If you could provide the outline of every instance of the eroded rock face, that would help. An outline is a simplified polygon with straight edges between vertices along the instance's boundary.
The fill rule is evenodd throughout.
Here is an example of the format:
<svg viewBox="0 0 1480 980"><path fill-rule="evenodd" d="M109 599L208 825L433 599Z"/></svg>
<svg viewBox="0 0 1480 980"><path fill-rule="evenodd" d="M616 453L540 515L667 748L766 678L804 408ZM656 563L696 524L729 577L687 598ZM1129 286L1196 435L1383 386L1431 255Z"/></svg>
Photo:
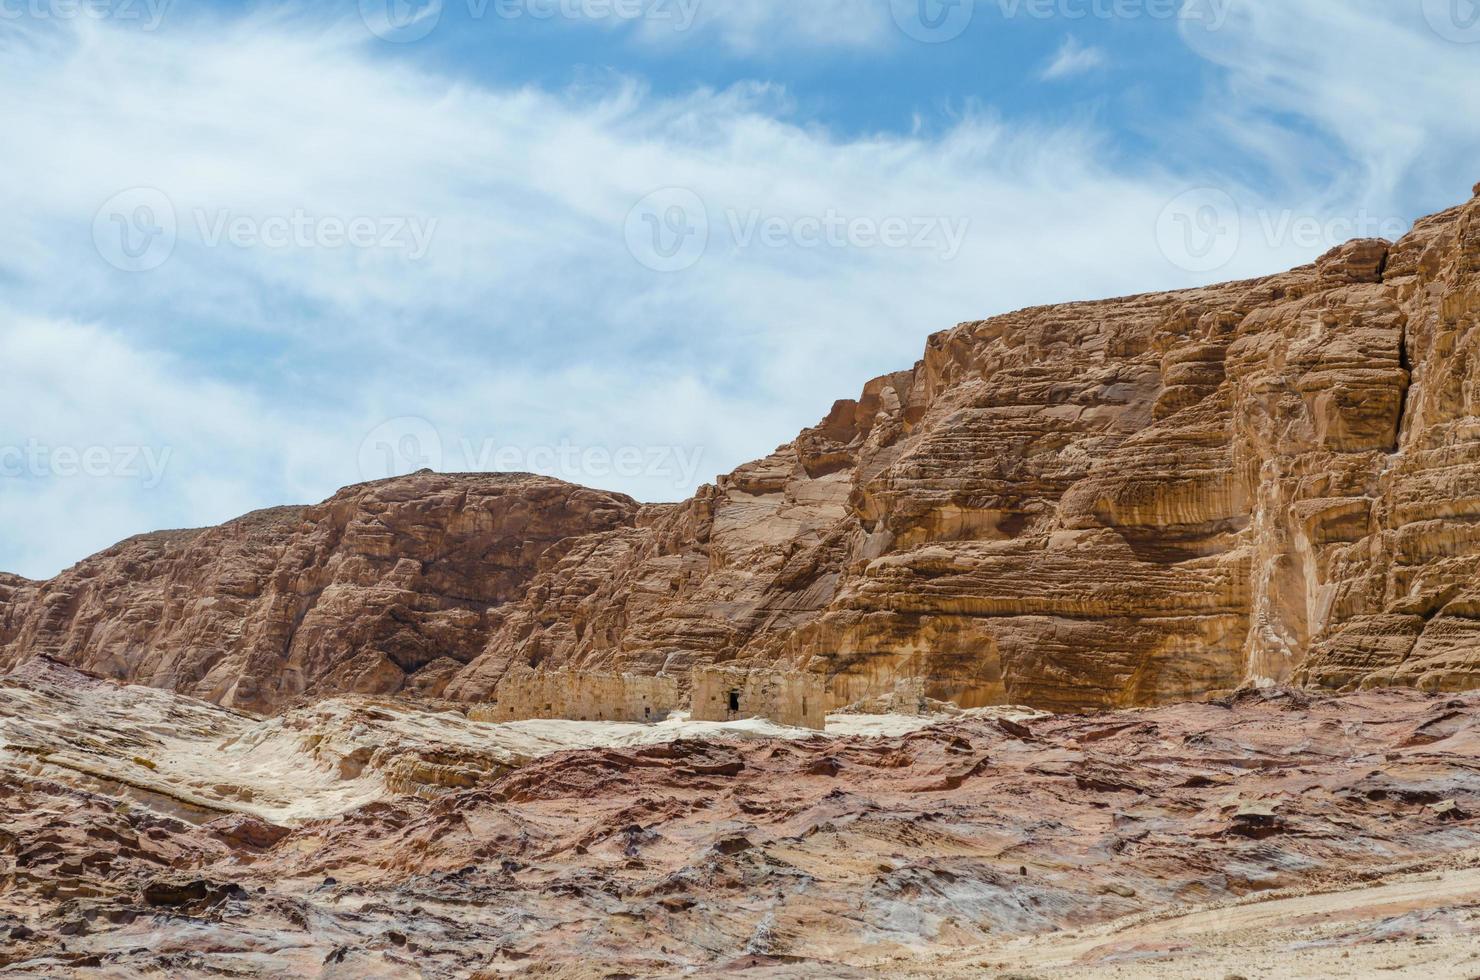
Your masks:
<svg viewBox="0 0 1480 980"><path fill-rule="evenodd" d="M1402 242L1356 241L1288 274L1203 289L1026 310L934 335L915 368L880 378L771 456L741 467L683 504L639 508L610 495L497 483L517 521L464 528L463 483L428 477L348 491L320 508L246 518L267 526L135 539L43 586L21 583L0 599L0 638L12 663L38 650L118 676L175 687L226 703L270 707L299 692L411 689L468 700L484 699L513 665L685 673L690 666L728 661L810 669L828 678L833 706L890 691L899 677L925 677L929 696L970 705L1010 702L1063 710L1167 702L1263 680L1351 688L1385 683L1448 690L1480 685L1475 571L1480 562L1480 335L1480 199L1419 222ZM443 559L442 534L475 550L507 551L515 560ZM581 500L561 516L546 517L553 500ZM546 534L528 549L520 520Z"/></svg>
<svg viewBox="0 0 1480 980"><path fill-rule="evenodd" d="M436 695L456 669L479 654L507 604L523 594L542 562L553 560L572 539L629 525L639 508L630 498L527 475L417 476L348 488L321 505L260 511L217 528L146 535L130 539L44 583L0 584L1 662L15 664L40 653L110 677L166 688L219 703L259 711L275 710L300 695L413 691Z"/></svg>
<svg viewBox="0 0 1480 980"><path fill-rule="evenodd" d="M503 728L389 699L353 698L265 721L163 692L108 684L41 661L0 681L0 968L25 977L119 976L560 977L747 975L803 977L1141 976L1136 965L1197 960L1157 976L1383 976L1367 957L1390 950L1400 966L1439 978L1473 973L1480 836L1480 694L1449 696L1394 689L1335 696L1283 689L1122 714L954 718L895 737L738 738L741 733L510 756L497 751ZM285 813L304 794L339 806ZM1250 970L1251 947L1267 948L1269 967ZM1301 964L1310 949L1328 950L1329 961ZM1060 966L1046 971L1035 948Z"/></svg>
<svg viewBox="0 0 1480 980"><path fill-rule="evenodd" d="M508 664L528 656L653 669L727 658L814 668L830 677L837 705L888 689L898 675L927 677L929 694L968 705L1011 701L1058 709L1159 703L1257 681L1306 681L1340 688L1389 682L1432 688L1474 687L1469 584L1480 556L1480 426L1473 401L1480 278L1480 200L1423 221L1399 244L1358 240L1286 275L1199 290L1029 310L937 334L914 370L883 377L768 459L743 467L688 504L552 569L449 691L477 698ZM577 580L599 565L594 591Z"/></svg>

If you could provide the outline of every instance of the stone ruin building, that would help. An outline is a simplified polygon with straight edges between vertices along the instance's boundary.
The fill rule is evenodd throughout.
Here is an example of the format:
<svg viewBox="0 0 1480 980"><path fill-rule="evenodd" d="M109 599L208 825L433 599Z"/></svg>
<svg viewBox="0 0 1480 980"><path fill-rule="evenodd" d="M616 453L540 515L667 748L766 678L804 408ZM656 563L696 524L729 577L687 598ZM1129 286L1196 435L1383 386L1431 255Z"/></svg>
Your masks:
<svg viewBox="0 0 1480 980"><path fill-rule="evenodd" d="M691 681L691 719L706 721L729 721L758 717L789 726L824 730L826 722L827 694L822 678L814 674L755 672L730 668L694 668Z"/></svg>
<svg viewBox="0 0 1480 980"><path fill-rule="evenodd" d="M662 722L681 707L681 695L677 679L667 676L537 671L526 669L510 672L499 682L492 700L471 710L468 716L476 721L503 722L536 719L653 723Z"/></svg>
<svg viewBox="0 0 1480 980"><path fill-rule="evenodd" d="M486 722L508 722L537 719L658 723L685 707L679 681L672 676L524 670L511 671L499 682L490 700L469 710L471 720ZM828 700L823 680L814 674L757 672L734 668L696 668L691 675L689 702L692 720L727 721L761 718L783 725L824 730Z"/></svg>

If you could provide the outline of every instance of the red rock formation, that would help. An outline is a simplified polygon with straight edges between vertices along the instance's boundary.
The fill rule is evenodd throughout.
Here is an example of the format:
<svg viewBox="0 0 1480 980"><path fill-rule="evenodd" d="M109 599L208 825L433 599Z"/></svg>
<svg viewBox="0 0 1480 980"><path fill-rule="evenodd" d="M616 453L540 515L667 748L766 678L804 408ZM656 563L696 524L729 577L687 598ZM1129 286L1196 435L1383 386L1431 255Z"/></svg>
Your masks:
<svg viewBox="0 0 1480 980"><path fill-rule="evenodd" d="M581 536L630 525L638 508L630 498L527 475L417 476L348 488L320 506L269 509L208 530L162 532L129 539L42 584L12 585L10 600L0 591L8 639L2 659L14 664L40 653L110 677L167 688L232 706L272 711L298 695L414 690L437 695L453 672L480 652L507 604L522 596L542 561L552 561Z"/></svg>
<svg viewBox="0 0 1480 980"><path fill-rule="evenodd" d="M885 689L900 674L928 677L930 694L968 704L1011 701L1059 709L1174 701L1253 680L1306 679L1338 687L1393 681L1427 687L1471 687L1480 656L1460 652L1467 607L1445 594L1480 562L1467 481L1480 480L1468 392L1477 301L1478 201L1422 221L1400 244L1357 240L1292 273L1205 289L1022 311L934 336L916 369L879 379L771 458L741 468L686 506L614 541L592 541L584 567L601 566L594 589L577 585L574 563L551 570L449 691L473 698L532 648L559 662L669 668L711 658L790 663L827 673L840 702ZM1410 607L1449 609L1428 631L1423 660L1405 660L1424 624Z"/></svg>
<svg viewBox="0 0 1480 980"><path fill-rule="evenodd" d="M21 609L27 605L37 583L27 579L5 573L0 573L0 649L4 649L14 638L20 627Z"/></svg>
<svg viewBox="0 0 1480 980"><path fill-rule="evenodd" d="M936 334L914 369L882 377L768 458L745 465L681 505L639 508L616 496L535 482L421 477L347 491L320 508L258 515L213 531L136 538L46 584L0 594L0 662L38 653L234 704L270 708L301 692L423 690L482 699L514 663L650 671L721 661L792 665L825 674L839 703L889 690L898 676L926 677L929 695L970 705L1007 701L1060 709L1160 703L1261 680L1349 687L1390 683L1451 690L1479 685L1480 591L1480 404L1480 199L1419 222L1401 242L1356 241L1288 274L1201 289L1026 310ZM464 496L472 486L500 487L484 524L470 528Z"/></svg>
<svg viewBox="0 0 1480 980"><path fill-rule="evenodd" d="M1387 976L1376 954L1433 977L1474 973L1474 903L1479 900L1480 694L1446 697L1396 690L1333 697L1272 690L1127 714L953 720L897 738L711 739L551 753L517 767L470 767L431 799L389 795L345 812L285 825L236 811L262 805L227 768L214 775L212 812L169 812L160 793L179 774L128 759L219 715L223 731L243 725L236 713L139 688L112 688L51 667L0 679L0 909L0 968L25 977L72 977L91 967L118 976L567 977L729 975L754 965L764 977L1143 976L1137 966L1183 963L1156 976ZM304 730L304 746L382 738L356 755L412 754L397 736L408 728L455 740L471 724L455 713L389 723L415 708L365 702L340 725ZM128 767L154 782L154 795L127 791ZM1035 952L1054 956L1059 969L1019 971Z"/></svg>

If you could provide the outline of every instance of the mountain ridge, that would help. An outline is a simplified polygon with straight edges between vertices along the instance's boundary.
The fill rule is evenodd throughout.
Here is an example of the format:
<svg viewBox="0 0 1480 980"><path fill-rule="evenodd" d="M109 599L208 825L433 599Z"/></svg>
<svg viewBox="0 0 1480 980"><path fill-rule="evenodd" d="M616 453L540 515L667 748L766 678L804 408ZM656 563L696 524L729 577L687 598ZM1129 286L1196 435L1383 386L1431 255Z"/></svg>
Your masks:
<svg viewBox="0 0 1480 980"><path fill-rule="evenodd" d="M1353 240L1290 272L1200 288L1030 308L932 334L914 367L878 377L770 456L744 464L683 502L658 504L525 474L422 474L345 488L322 504L257 512L175 543L130 538L44 583L0 579L0 668L40 652L103 674L268 712L299 696L405 692L481 701L513 667L679 673L714 661L819 672L837 705L888 691L898 679L924 677L931 696L964 704L1021 703L1058 710L1135 706L1197 697L1248 683L1305 683L1339 689L1384 684L1455 690L1480 684L1467 638L1480 622L1480 438L1480 405L1465 379L1479 370L1480 198L1419 221L1401 241Z"/></svg>

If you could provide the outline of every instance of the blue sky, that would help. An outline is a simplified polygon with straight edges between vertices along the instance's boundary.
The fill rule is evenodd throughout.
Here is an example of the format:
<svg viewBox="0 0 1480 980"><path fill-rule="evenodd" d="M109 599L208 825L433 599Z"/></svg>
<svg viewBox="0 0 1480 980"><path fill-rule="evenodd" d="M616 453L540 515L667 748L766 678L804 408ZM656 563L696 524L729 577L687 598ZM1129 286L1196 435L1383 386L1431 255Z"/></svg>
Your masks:
<svg viewBox="0 0 1480 980"><path fill-rule="evenodd" d="M440 469L532 469L654 500L679 499L743 461L768 453L875 375L911 365L931 331L1023 306L1198 284L1287 269L1354 235L1399 235L1415 217L1461 201L1480 177L1480 8L1465 0L896 0L376 0L294 7L128 0L0 2L0 82L13 96L0 104L6 221L0 224L0 468L0 569L42 578L131 533L218 522L260 506L323 499L340 486L428 464Z"/></svg>

